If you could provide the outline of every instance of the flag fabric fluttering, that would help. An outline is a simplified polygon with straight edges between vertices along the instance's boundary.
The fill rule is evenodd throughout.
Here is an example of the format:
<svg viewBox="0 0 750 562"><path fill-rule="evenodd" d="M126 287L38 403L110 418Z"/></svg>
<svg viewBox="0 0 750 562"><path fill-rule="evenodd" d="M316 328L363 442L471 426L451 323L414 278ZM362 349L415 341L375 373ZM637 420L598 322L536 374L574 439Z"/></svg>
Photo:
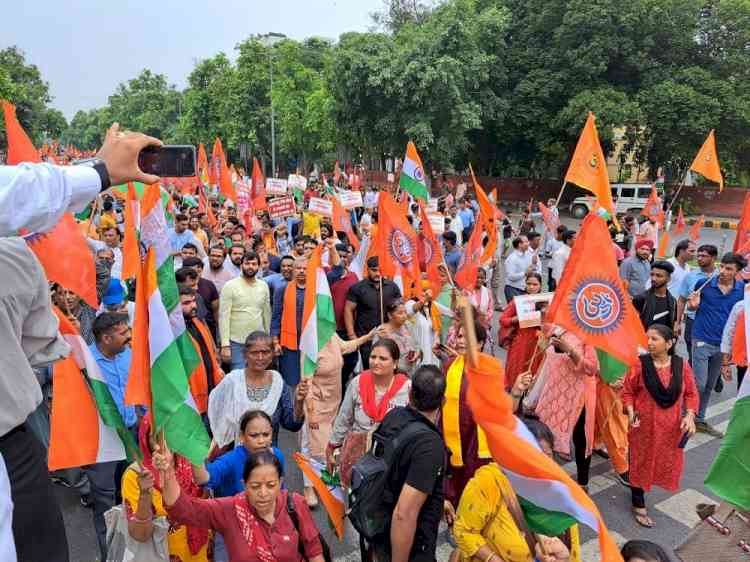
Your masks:
<svg viewBox="0 0 750 562"><path fill-rule="evenodd" d="M341 204L337 196L329 196L329 199L332 203L333 208L332 225L337 232L345 232L350 243L354 248L356 253L359 249L360 243L353 229L350 214Z"/></svg>
<svg viewBox="0 0 750 562"><path fill-rule="evenodd" d="M44 233L33 233L23 237L42 265L49 281L57 283L81 297L84 301L95 309L99 306L96 288L96 271L93 255L86 241L75 220L71 214L65 213L53 229Z"/></svg>
<svg viewBox="0 0 750 562"><path fill-rule="evenodd" d="M139 233L140 229L140 202L137 197L133 183L129 181L128 186L128 195L125 203L124 218L124 238L122 246L122 279L130 279L136 277L141 262L140 253Z"/></svg>
<svg viewBox="0 0 750 562"><path fill-rule="evenodd" d="M690 229L689 234L689 238L695 242L700 241L700 232L703 227L705 220L705 216L701 215L693 224Z"/></svg>
<svg viewBox="0 0 750 562"><path fill-rule="evenodd" d="M405 156L399 179L399 186L404 190L411 194L416 199L420 199L426 204L429 198L429 194L426 183L424 170L421 159L413 142L409 140L407 147Z"/></svg>
<svg viewBox="0 0 750 562"><path fill-rule="evenodd" d="M683 212L682 207L680 205L677 218L675 223L674 234L677 235L681 234L685 231L686 227L686 223Z"/></svg>
<svg viewBox="0 0 750 562"><path fill-rule="evenodd" d="M479 225L475 225L468 242L464 248L464 252L459 262L454 278L456 285L465 290L473 290L476 284L482 253L482 242L483 232Z"/></svg>
<svg viewBox="0 0 750 562"><path fill-rule="evenodd" d="M265 179L257 158L253 158L253 167L251 177L251 197L254 210L263 210L267 209Z"/></svg>
<svg viewBox="0 0 750 562"><path fill-rule="evenodd" d="M653 219L658 224L660 228L663 228L665 214L662 205L662 201L657 192L656 186L652 184L652 189L646 204L640 213L649 219Z"/></svg>
<svg viewBox="0 0 750 562"><path fill-rule="evenodd" d="M565 182L569 182L587 190L595 195L602 210L608 214L608 218L616 220L615 210L610 188L607 166L600 143L593 113L590 112L583 130L579 139L569 167L565 177Z"/></svg>
<svg viewBox="0 0 750 562"><path fill-rule="evenodd" d="M293 456L300 469L312 484L332 523L339 540L343 540L344 534L344 519L346 511L346 504L345 493L339 482L333 481L325 466L313 459L305 456L296 451Z"/></svg>
<svg viewBox="0 0 750 562"><path fill-rule="evenodd" d="M434 299L439 295L443 285L439 269L440 265L444 263L444 258L442 245L435 234L433 230L425 209L424 205L420 202L420 232L418 236L417 251L420 270L425 272L429 281Z"/></svg>
<svg viewBox="0 0 750 562"><path fill-rule="evenodd" d="M134 460L140 457L140 452L131 433L127 429L96 361L90 349L74 326L60 310L52 307L60 322L60 333L71 348L71 355L53 365L53 376L54 390L52 401L48 466L50 471L124 459Z"/></svg>
<svg viewBox="0 0 750 562"><path fill-rule="evenodd" d="M361 280L365 278L366 264L366 260L370 254L371 238L369 235L365 235L360 242L359 250L357 251L350 264L349 270L357 276L358 280Z"/></svg>
<svg viewBox="0 0 750 562"><path fill-rule="evenodd" d="M531 531L548 536L557 536L565 532L572 524L579 523L585 525L598 534L602 562L623 562L618 547L610 535L594 502L553 459L544 454L536 440L523 423L513 413L511 396L504 392L504 376L502 364L497 358L484 354L478 354L478 365L466 364L468 383L468 402L476 422L484 431L492 457L501 468L517 495L526 521Z"/></svg>
<svg viewBox="0 0 750 562"><path fill-rule="evenodd" d="M307 283L305 288L302 327L299 346L302 364L302 376L307 379L314 374L317 365L319 353L332 337L336 330L336 324L332 298L325 270L321 262L324 245L318 245L308 261L306 273Z"/></svg>
<svg viewBox="0 0 750 562"><path fill-rule="evenodd" d="M719 184L719 192L723 191L724 184L716 147L715 132L711 130L692 163L690 169Z"/></svg>
<svg viewBox="0 0 750 562"><path fill-rule="evenodd" d="M555 236L557 229L560 224L559 216L551 211L541 200L537 204L542 216L545 227L547 231L550 235Z"/></svg>
<svg viewBox="0 0 750 562"><path fill-rule="evenodd" d="M213 180L218 186L221 193L228 199L236 203L237 201L237 194L232 181L231 175L222 146L221 140L217 137L215 141L212 153L212 167L214 170L214 176Z"/></svg>
<svg viewBox="0 0 750 562"><path fill-rule="evenodd" d="M750 378L746 375L739 390L725 435L721 442L720 448L709 470L705 480L706 487L716 495L744 511L750 511L750 487L744 483L750 482L750 416ZM744 326L746 351L748 348L750 329L750 283L744 289Z"/></svg>
<svg viewBox="0 0 750 562"><path fill-rule="evenodd" d="M24 162L38 163L42 161L38 151L19 122L16 115L16 107L12 104L5 100L0 100L4 115L6 136L7 140L7 154L6 163L9 165L15 165Z"/></svg>
<svg viewBox="0 0 750 562"><path fill-rule="evenodd" d="M198 149L197 162L197 166L196 175L199 181L205 186L209 185L210 180L209 175L209 168L207 156L203 143L200 143Z"/></svg>
<svg viewBox="0 0 750 562"><path fill-rule="evenodd" d="M137 287L146 292L141 295L141 302L136 304L136 317L147 308L148 318L147 330L140 324L132 343L133 357L126 395L126 403L147 405L135 399L150 400L155 432L164 431L167 443L172 450L187 458L194 464L202 464L207 455L210 441L190 391L189 378L200 360L186 329L180 305L164 210L158 190L148 189L142 201L141 240L147 250L147 256L137 280ZM134 372L148 368L148 372ZM145 298L147 306L142 305Z"/></svg>
<svg viewBox="0 0 750 562"><path fill-rule="evenodd" d="M482 228L487 232L488 241L481 255L481 263L484 264L492 259L496 253L498 241L497 216L497 208L489 199L484 190L479 183L473 171L473 167L469 164L470 172L479 208L479 219L475 228Z"/></svg>
<svg viewBox="0 0 750 562"><path fill-rule="evenodd" d="M545 321L559 326L573 333L585 343L595 347L599 361L601 377L607 382L612 382L622 377L629 367L638 363L639 347L646 349L647 339L643 327L620 278L614 251L606 224L603 218L594 213L589 213L584 220L554 296L546 314Z"/></svg>
<svg viewBox="0 0 750 562"><path fill-rule="evenodd" d="M736 235L732 251L739 254L742 249L746 249L750 240L750 193L746 193L744 201L741 216L737 226Z"/></svg>
<svg viewBox="0 0 750 562"><path fill-rule="evenodd" d="M409 223L405 215L399 212L399 206L387 192L381 192L379 196L378 209L378 226L371 253L379 256L380 274L392 279L398 283L398 278L406 278L413 282L418 282L420 278L419 264L417 253L417 235ZM407 286L404 281L403 286Z"/></svg>
<svg viewBox="0 0 750 562"><path fill-rule="evenodd" d="M659 240L659 244L657 249L656 256L658 258L666 258L669 244L670 242L670 237L669 232L665 230L661 235Z"/></svg>

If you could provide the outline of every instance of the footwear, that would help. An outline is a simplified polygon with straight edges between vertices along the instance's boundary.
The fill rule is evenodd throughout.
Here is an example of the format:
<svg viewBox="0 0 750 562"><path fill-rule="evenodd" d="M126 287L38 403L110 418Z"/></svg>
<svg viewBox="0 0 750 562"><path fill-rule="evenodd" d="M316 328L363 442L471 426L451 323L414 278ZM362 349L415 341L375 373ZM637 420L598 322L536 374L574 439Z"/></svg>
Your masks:
<svg viewBox="0 0 750 562"><path fill-rule="evenodd" d="M710 425L704 421L696 421L695 424L697 432L704 433L717 438L723 438L724 434Z"/></svg>
<svg viewBox="0 0 750 562"><path fill-rule="evenodd" d="M648 528L652 528L654 525L653 520L649 517L646 508L632 508L633 517L638 524L643 527Z"/></svg>
<svg viewBox="0 0 750 562"><path fill-rule="evenodd" d="M629 471L625 471L624 473L620 474L616 474L615 477L616 479L620 484L629 488L630 487L629 476Z"/></svg>
<svg viewBox="0 0 750 562"><path fill-rule="evenodd" d="M80 497L80 501L81 505L85 508L93 508L93 504L91 500L88 495L81 495Z"/></svg>
<svg viewBox="0 0 750 562"><path fill-rule="evenodd" d="M51 476L50 479L53 484L61 485L62 486L67 488L71 488L72 486L68 481L63 478L55 476Z"/></svg>
<svg viewBox="0 0 750 562"><path fill-rule="evenodd" d="M720 393L723 391L724 385L722 377L719 377L716 382L714 389L715 393Z"/></svg>
<svg viewBox="0 0 750 562"><path fill-rule="evenodd" d="M313 508L317 507L319 502L317 496L313 487L304 487L304 497L309 508L313 509Z"/></svg>
<svg viewBox="0 0 750 562"><path fill-rule="evenodd" d="M601 449L595 449L594 448L593 453L600 457L605 459L609 459L610 457L608 453L605 450Z"/></svg>

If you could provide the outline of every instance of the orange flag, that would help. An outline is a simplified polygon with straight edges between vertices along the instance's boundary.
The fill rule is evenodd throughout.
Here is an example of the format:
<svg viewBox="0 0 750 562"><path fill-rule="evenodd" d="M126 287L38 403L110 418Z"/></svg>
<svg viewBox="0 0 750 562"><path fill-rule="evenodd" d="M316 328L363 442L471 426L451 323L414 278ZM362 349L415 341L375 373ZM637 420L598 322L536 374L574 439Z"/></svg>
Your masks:
<svg viewBox="0 0 750 562"><path fill-rule="evenodd" d="M615 220L615 209L611 194L607 167L596 128L594 115L590 111L585 126L579 139L564 181L572 183L593 193L597 197L600 207L609 214L609 218Z"/></svg>
<svg viewBox="0 0 750 562"><path fill-rule="evenodd" d="M236 203L237 201L237 194L235 190L220 139L217 137L213 147L212 158L212 165L215 171L214 181L218 184L220 192L228 199Z"/></svg>
<svg viewBox="0 0 750 562"><path fill-rule="evenodd" d="M155 276L155 250L152 246L148 251L144 262L140 265L136 280L136 294L135 309L131 343L132 357L124 399L126 405L144 405L151 413L152 398L151 389L151 370L150 353L148 296L157 283Z"/></svg>
<svg viewBox="0 0 750 562"><path fill-rule="evenodd" d="M578 338L625 365L636 365L638 361L638 346L646 348L647 340L643 327L620 278L614 251L605 220L596 213L589 213L584 220L553 299L546 314L545 321L559 326L574 333Z"/></svg>
<svg viewBox="0 0 750 562"><path fill-rule="evenodd" d="M203 183L203 185L208 185L209 181L209 168L207 156L203 143L200 143L198 148L197 165L196 175L199 181Z"/></svg>
<svg viewBox="0 0 750 562"><path fill-rule="evenodd" d="M680 205L679 209L678 214L675 225L674 234L677 235L681 234L685 231L686 227L686 222L683 213L682 207Z"/></svg>
<svg viewBox="0 0 750 562"><path fill-rule="evenodd" d="M321 464L312 459L309 459L300 453L294 453L294 458L301 470L313 485L329 517L340 540L343 540L344 534L344 518L346 512L344 492L340 486L330 486L323 482L321 478L321 474L325 467Z"/></svg>
<svg viewBox="0 0 750 562"><path fill-rule="evenodd" d="M737 253L742 249L746 247L749 239L750 241L750 192L745 197L740 220L737 226L737 230L735 239L732 252Z"/></svg>
<svg viewBox="0 0 750 562"><path fill-rule="evenodd" d="M403 190L400 196L399 203L401 210L404 214L408 214L409 208L409 196L407 192Z"/></svg>
<svg viewBox="0 0 750 562"><path fill-rule="evenodd" d="M482 241L483 235L482 228L478 225L476 225L464 249L464 253L462 257L454 277L456 285L463 289L474 289L476 282L482 254Z"/></svg>
<svg viewBox="0 0 750 562"><path fill-rule="evenodd" d="M705 220L704 215L701 215L695 223L691 227L689 233L689 238L696 242L700 239L700 231L703 227Z"/></svg>
<svg viewBox="0 0 750 562"><path fill-rule="evenodd" d="M84 237L71 214L65 213L59 222L52 230L40 234L36 233L25 236L25 240L44 268L49 281L58 283L65 288L75 293L96 310L99 306L96 288L96 275L94 257Z"/></svg>
<svg viewBox="0 0 750 562"><path fill-rule="evenodd" d="M443 284L439 270L439 266L444 263L444 259L442 247L432 228L425 209L424 204L420 201L420 233L418 237L417 253L420 266L420 270L426 273L432 290L433 297L436 298L440 293Z"/></svg>
<svg viewBox="0 0 750 562"><path fill-rule="evenodd" d="M652 184L652 190L645 206L641 212L642 215L654 220L658 224L660 228L664 226L664 212L662 206L662 201L657 192L656 186Z"/></svg>
<svg viewBox="0 0 750 562"><path fill-rule="evenodd" d="M490 200L476 178L471 163L469 167L480 211L479 214L479 219L475 228L481 228L485 229L488 236L488 242L481 256L481 262L485 263L493 258L497 248L498 238L498 234L496 222L496 206Z"/></svg>
<svg viewBox="0 0 750 562"><path fill-rule="evenodd" d="M667 254L668 247L670 240L669 233L665 230L662 234L660 238L659 244L656 255L657 258L665 258Z"/></svg>
<svg viewBox="0 0 750 562"><path fill-rule="evenodd" d="M4 100L1 100L4 116L8 148L7 151L7 165L14 165L23 162L28 162L39 163L41 160L39 153L36 149L16 117L16 109L14 105Z"/></svg>
<svg viewBox="0 0 750 562"><path fill-rule="evenodd" d="M714 130L711 130L709 134L690 167L690 169L719 184L720 192L723 190L724 184L717 152Z"/></svg>
<svg viewBox="0 0 750 562"><path fill-rule="evenodd" d="M538 203L538 207L542 215L545 226L548 232L554 236L560 223L559 217L550 210L543 202L539 201Z"/></svg>
<svg viewBox="0 0 750 562"><path fill-rule="evenodd" d="M125 204L124 221L124 237L122 249L122 279L130 279L136 276L141 263L140 256L140 247L138 237L138 232L140 228L140 206L134 186L132 182L128 182L127 186L128 190L127 197Z"/></svg>
<svg viewBox="0 0 750 562"><path fill-rule="evenodd" d="M262 210L267 209L265 182L264 176L257 158L253 158L253 167L251 179L251 195L253 208L256 210Z"/></svg>
<svg viewBox="0 0 750 562"><path fill-rule="evenodd" d="M341 175L340 165L338 160L336 160L335 163L333 175L333 179L334 185L338 185Z"/></svg>
<svg viewBox="0 0 750 562"><path fill-rule="evenodd" d="M332 202L333 210L333 214L332 221L334 228L337 232L345 232L350 243L355 248L355 252L359 250L360 244L359 240L355 234L352 227L350 215L342 206L337 197L331 195L328 199Z"/></svg>
<svg viewBox="0 0 750 562"><path fill-rule="evenodd" d="M379 256L379 261L381 274L392 279L400 274L418 283L420 275L417 253L417 235L398 205L390 194L386 192L381 192L379 197L377 233L373 242L372 254Z"/></svg>

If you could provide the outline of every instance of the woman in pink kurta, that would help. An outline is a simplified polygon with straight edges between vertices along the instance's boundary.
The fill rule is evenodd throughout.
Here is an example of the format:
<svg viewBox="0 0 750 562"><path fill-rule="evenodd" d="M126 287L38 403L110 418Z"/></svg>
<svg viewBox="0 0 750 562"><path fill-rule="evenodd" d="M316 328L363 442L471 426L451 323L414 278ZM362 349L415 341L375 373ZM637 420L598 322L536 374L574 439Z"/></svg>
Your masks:
<svg viewBox="0 0 750 562"><path fill-rule="evenodd" d="M554 451L569 458L571 436L575 447L575 458L577 469L578 483L585 488L588 484L591 456L594 442L597 374L599 369L598 361L594 348L585 344L571 332L565 332L560 335L555 335L550 338L550 346L547 348L541 374L544 385L535 411L541 421L551 429L555 438Z"/></svg>
<svg viewBox="0 0 750 562"><path fill-rule="evenodd" d="M632 503L634 516L639 525L652 528L654 522L648 517L645 505L645 492L655 485L670 491L677 491L683 468L685 440L695 432L694 417L699 401L693 373L688 363L678 356L673 355L674 336L669 328L660 324L654 324L647 330L649 354L641 356L641 363L630 371L625 379L622 398L629 420L630 481L632 490Z"/></svg>

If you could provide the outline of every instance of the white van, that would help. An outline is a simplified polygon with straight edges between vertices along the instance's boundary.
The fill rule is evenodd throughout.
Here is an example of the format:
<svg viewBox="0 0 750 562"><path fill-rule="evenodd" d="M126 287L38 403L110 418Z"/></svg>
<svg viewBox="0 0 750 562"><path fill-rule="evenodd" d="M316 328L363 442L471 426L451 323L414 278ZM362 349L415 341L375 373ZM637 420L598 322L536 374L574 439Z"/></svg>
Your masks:
<svg viewBox="0 0 750 562"><path fill-rule="evenodd" d="M652 184L612 184L611 189L612 197L615 204L615 212L619 215L628 213L639 214L646 204L651 192ZM592 208L594 200L593 196L585 196L574 199L570 205L570 211L572 216L577 219L581 219L587 215ZM657 192L661 198L663 195L663 190L657 183Z"/></svg>

